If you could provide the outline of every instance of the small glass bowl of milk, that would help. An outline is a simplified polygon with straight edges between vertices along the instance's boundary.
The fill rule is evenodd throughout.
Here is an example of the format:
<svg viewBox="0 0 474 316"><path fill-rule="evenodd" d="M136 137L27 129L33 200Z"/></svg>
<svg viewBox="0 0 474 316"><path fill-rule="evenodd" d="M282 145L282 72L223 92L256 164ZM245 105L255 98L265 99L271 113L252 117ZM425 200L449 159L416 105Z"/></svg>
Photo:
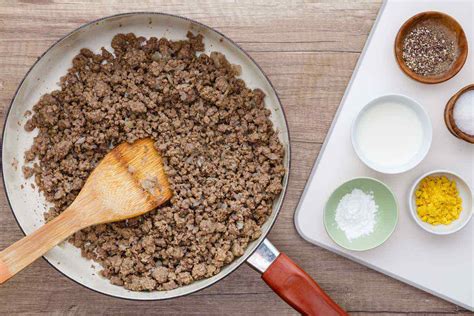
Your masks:
<svg viewBox="0 0 474 316"><path fill-rule="evenodd" d="M359 158L369 167L379 172L389 174L401 173L412 169L422 161L428 152L432 141L432 127L430 119L427 113L419 103L409 97L401 95L386 95L377 98L368 103L359 113L352 126L351 135L353 147Z"/></svg>

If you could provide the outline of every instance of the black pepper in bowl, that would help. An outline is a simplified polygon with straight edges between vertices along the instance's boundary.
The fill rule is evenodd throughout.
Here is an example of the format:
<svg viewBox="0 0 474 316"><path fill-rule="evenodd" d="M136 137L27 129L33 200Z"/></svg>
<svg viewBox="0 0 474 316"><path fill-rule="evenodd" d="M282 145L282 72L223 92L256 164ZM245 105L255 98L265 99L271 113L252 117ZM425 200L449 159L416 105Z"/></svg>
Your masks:
<svg viewBox="0 0 474 316"><path fill-rule="evenodd" d="M422 76L432 76L441 74L449 70L456 59L458 54L458 50L455 43L455 37L446 29L439 25L438 26L427 24L425 25L418 25L411 30L404 39L403 44L403 59L409 69Z"/></svg>
<svg viewBox="0 0 474 316"><path fill-rule="evenodd" d="M448 80L455 76L462 68L466 61L468 53L468 45L466 35L461 25L452 17L444 13L435 11L427 11L416 14L405 22L400 28L395 39L394 51L396 60L401 69L408 77L419 82L427 84L437 84Z"/></svg>

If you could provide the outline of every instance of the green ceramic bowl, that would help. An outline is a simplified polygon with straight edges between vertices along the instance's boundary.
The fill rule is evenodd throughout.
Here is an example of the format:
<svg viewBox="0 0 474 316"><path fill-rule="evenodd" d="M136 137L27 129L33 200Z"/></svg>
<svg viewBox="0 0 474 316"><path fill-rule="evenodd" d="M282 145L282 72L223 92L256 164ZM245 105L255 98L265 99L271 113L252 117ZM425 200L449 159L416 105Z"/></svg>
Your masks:
<svg viewBox="0 0 474 316"><path fill-rule="evenodd" d="M349 250L360 251L365 251L377 247L386 241L394 231L398 221L398 212L397 203L394 195L386 185L376 179L370 178L355 178L339 186L332 194L326 204L324 212L324 224L327 232L332 239L340 246ZM376 223L373 231L370 235L362 236L356 239L348 240L344 232L338 228L335 219L335 215L338 204L343 196L351 192L355 187L367 193L372 191L376 203L379 207L376 216Z"/></svg>

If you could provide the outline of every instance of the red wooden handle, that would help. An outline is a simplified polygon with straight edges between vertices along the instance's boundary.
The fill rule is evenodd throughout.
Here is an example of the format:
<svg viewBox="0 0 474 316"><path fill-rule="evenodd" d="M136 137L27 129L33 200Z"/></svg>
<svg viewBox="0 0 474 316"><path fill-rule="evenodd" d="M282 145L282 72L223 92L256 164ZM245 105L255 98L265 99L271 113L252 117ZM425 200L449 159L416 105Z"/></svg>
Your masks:
<svg viewBox="0 0 474 316"><path fill-rule="evenodd" d="M348 315L345 311L334 302L319 286L313 279L287 256L282 252L262 275L262 279L285 301L303 315L319 315L323 316L340 315Z"/></svg>

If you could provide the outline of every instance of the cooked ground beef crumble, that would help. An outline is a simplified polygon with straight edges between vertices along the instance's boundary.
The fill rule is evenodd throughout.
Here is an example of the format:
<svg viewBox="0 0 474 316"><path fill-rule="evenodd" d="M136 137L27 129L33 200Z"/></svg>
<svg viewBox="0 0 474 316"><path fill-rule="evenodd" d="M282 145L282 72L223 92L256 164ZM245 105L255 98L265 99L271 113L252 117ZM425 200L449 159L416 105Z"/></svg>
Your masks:
<svg viewBox="0 0 474 316"><path fill-rule="evenodd" d="M73 66L61 80L60 89L44 95L34 107L32 116L24 126L27 131L39 130L32 147L25 154L26 165L23 170L26 177L35 176L35 182L48 201L55 205L45 215L47 220L56 216L74 200L89 174L102 158L116 145L151 136L162 156L174 195L169 203L145 215L125 221L88 228L77 233L69 240L82 250L82 255L100 263L103 267L102 274L114 284L136 291L170 290L216 274L227 264L243 254L249 242L261 236L261 226L272 212L272 202L282 189L284 149L277 136L269 119L270 111L264 107L264 94L260 89L250 90L241 79L236 78L240 71L239 67L230 64L222 53L199 54L204 48L201 35L188 34L185 41L137 37L133 34L117 34L112 41L113 54L102 47L99 55L85 48L73 60Z"/></svg>

